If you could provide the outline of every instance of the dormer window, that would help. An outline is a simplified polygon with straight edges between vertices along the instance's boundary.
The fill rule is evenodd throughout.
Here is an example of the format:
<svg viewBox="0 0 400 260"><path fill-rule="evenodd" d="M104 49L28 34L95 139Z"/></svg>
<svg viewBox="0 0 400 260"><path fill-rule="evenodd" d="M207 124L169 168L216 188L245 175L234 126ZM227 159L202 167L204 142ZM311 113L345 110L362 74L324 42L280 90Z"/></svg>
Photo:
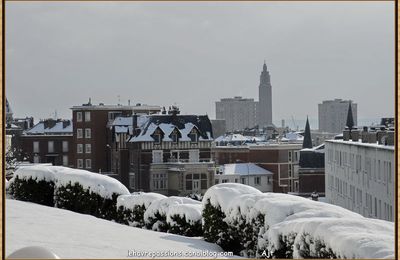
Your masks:
<svg viewBox="0 0 400 260"><path fill-rule="evenodd" d="M198 141L198 133L194 127L189 134L189 138L190 138L192 143L197 143Z"/></svg>
<svg viewBox="0 0 400 260"><path fill-rule="evenodd" d="M175 144L178 143L180 136L181 138L179 131L175 128L170 135L170 139L171 138L173 143Z"/></svg>
<svg viewBox="0 0 400 260"><path fill-rule="evenodd" d="M156 133L153 135L154 141L156 144L160 144L161 142L161 134L160 133Z"/></svg>

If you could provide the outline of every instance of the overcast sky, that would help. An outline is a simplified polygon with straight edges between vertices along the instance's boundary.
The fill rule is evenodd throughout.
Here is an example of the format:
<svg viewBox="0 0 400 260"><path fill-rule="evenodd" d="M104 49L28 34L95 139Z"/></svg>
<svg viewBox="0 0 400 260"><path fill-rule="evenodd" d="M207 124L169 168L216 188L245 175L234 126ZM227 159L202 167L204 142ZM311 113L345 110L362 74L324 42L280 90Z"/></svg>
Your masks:
<svg viewBox="0 0 400 260"><path fill-rule="evenodd" d="M123 2L119 3L101 2L70 3L56 2L39 3L6 2L6 94L16 117L33 115L36 119L50 117L57 109L58 117L71 118L70 106L86 103L91 96L93 103L117 104L119 97L121 103L141 103L167 106L176 103L185 114L208 114L211 118L215 118L215 101L227 97L240 96L258 99L259 76L265 59L271 75L273 102L273 119L302 119L308 115L312 118L318 118L318 104L323 100L338 98L354 100L358 105L358 118L376 118L394 115L394 40L394 2L388 2L283 2L279 3L273 2Z"/></svg>

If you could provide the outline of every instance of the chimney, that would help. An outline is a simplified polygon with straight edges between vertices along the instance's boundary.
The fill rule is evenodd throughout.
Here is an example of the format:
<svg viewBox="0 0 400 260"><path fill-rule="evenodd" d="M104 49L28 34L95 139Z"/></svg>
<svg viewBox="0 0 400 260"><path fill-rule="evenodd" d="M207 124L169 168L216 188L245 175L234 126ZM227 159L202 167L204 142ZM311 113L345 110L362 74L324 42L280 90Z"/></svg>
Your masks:
<svg viewBox="0 0 400 260"><path fill-rule="evenodd" d="M358 130L357 129L353 129L355 130L351 131L351 138L353 142L358 142L359 140L359 136L360 134Z"/></svg>
<svg viewBox="0 0 400 260"><path fill-rule="evenodd" d="M349 141L350 137L350 132L348 128L349 127L345 127L345 130L343 132L343 140L345 141Z"/></svg>
<svg viewBox="0 0 400 260"><path fill-rule="evenodd" d="M387 136L387 132L385 131L385 127L381 127L379 131L377 133L377 138L378 144L385 145Z"/></svg>
<svg viewBox="0 0 400 260"><path fill-rule="evenodd" d="M374 129L371 129L368 133L368 143L376 143L377 141L377 135Z"/></svg>
<svg viewBox="0 0 400 260"><path fill-rule="evenodd" d="M63 128L65 128L70 125L71 121L70 123L70 120L64 120L62 121L63 125Z"/></svg>
<svg viewBox="0 0 400 260"><path fill-rule="evenodd" d="M52 128L56 125L56 121L53 119L48 119L43 121L45 130L47 128Z"/></svg>
<svg viewBox="0 0 400 260"><path fill-rule="evenodd" d="M362 143L368 143L368 138L369 134L368 132L368 128L369 127L365 126L364 125L363 130L361 134Z"/></svg>
<svg viewBox="0 0 400 260"><path fill-rule="evenodd" d="M132 117L132 134L135 135L136 135L137 131L136 133L138 127L137 124L137 119L138 115L136 114L135 113Z"/></svg>
<svg viewBox="0 0 400 260"><path fill-rule="evenodd" d="M392 146L394 146L394 130L390 129L391 130L387 131L387 145Z"/></svg>

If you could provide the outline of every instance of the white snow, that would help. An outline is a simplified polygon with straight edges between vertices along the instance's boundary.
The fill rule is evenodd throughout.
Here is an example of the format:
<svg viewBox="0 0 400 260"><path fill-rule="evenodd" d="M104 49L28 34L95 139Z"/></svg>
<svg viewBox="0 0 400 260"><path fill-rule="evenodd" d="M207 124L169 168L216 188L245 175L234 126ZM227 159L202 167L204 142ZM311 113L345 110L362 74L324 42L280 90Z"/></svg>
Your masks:
<svg viewBox="0 0 400 260"><path fill-rule="evenodd" d="M199 204L185 204L173 205L169 207L166 217L167 223L171 224L171 225L175 224L171 217L177 215L185 219L187 223L192 224L197 223L195 222L201 221L202 217L202 207L201 203L197 203Z"/></svg>
<svg viewBox="0 0 400 260"><path fill-rule="evenodd" d="M25 166L21 167L14 173L14 177L10 181L10 185L17 176L21 179L27 179L31 178L37 182L41 180L52 181L55 183L55 189L65 186L69 183L73 184L78 183L85 189L89 189L93 192L105 198L111 198L113 193L120 194L129 194L129 190L121 183L117 180L111 177L97 173L90 172L85 170L74 169L60 166L38 165L34 165L30 166Z"/></svg>
<svg viewBox="0 0 400 260"><path fill-rule="evenodd" d="M6 199L6 227L5 231L6 245L5 252L6 256L18 249L29 246L42 246L53 252L63 259L68 258L84 258L88 259L105 258L111 259L128 257L128 251L155 253L167 252L178 253L210 253L204 258L213 258L214 255L222 252L221 248L214 244L203 241L199 238L193 238L141 229L119 224L90 216L69 211L30 203ZM152 254L146 257L151 258ZM130 258L140 258L131 256ZM201 258L195 256L192 258Z"/></svg>
<svg viewBox="0 0 400 260"><path fill-rule="evenodd" d="M220 205L227 218L223 220L233 225L241 216L248 223L256 219L259 214L264 214L264 226L259 235L258 244L261 248L275 249L280 247L279 236L294 236L294 247L293 258L301 257L298 249L304 246L304 235L308 235L308 239L321 241L337 255L342 258L394 258L394 223L385 221L365 218L358 214L341 207L292 195L276 193L267 193L247 192L238 184L230 184L230 187L222 186L228 184L219 184L209 189L204 197L203 204L209 198L213 206ZM237 192L232 191L237 188ZM311 250L315 249L311 246Z"/></svg>
<svg viewBox="0 0 400 260"><path fill-rule="evenodd" d="M32 134L72 134L73 130L72 123L70 120L67 120L69 124L65 128L62 121L58 122L56 122L54 126L45 128L44 122L40 122L34 126L30 129L25 132L25 133L29 135Z"/></svg>
<svg viewBox="0 0 400 260"><path fill-rule="evenodd" d="M125 208L126 209L132 209L136 206L141 206L143 205L146 209L150 206L153 201L162 199L167 198L167 197L161 194L148 192L150 193L137 192L139 193L133 193L129 195L122 195L118 196L117 201L117 209L121 206Z"/></svg>
<svg viewBox="0 0 400 260"><path fill-rule="evenodd" d="M201 202L188 198L184 197L180 197L172 196L159 200L153 201L153 202L147 209L144 214L144 219L145 223L150 223L149 217L150 218L155 218L155 214L158 213L163 216L167 216L169 210L172 206L177 205L188 204L201 205ZM153 229L155 228L154 226Z"/></svg>
<svg viewBox="0 0 400 260"><path fill-rule="evenodd" d="M239 195L246 194L263 194L259 190L250 186L245 185L236 183L224 183L222 184L214 185L207 190L203 197L202 204L203 202L203 208L209 199L211 204L214 208L220 206L222 211L224 212L232 201Z"/></svg>
<svg viewBox="0 0 400 260"><path fill-rule="evenodd" d="M228 175L272 175L272 172L271 172L260 167L252 163L237 163L233 164L225 164L223 167L223 174Z"/></svg>

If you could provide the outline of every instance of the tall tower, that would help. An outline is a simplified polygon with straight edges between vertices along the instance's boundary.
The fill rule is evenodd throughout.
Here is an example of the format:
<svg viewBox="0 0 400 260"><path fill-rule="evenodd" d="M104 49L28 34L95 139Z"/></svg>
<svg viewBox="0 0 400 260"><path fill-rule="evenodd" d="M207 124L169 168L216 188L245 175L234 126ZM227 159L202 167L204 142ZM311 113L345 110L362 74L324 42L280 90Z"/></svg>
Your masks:
<svg viewBox="0 0 400 260"><path fill-rule="evenodd" d="M270 75L264 60L263 69L260 76L259 95L259 103L257 107L258 115L258 124L260 128L270 125L272 125L272 88L270 80Z"/></svg>

